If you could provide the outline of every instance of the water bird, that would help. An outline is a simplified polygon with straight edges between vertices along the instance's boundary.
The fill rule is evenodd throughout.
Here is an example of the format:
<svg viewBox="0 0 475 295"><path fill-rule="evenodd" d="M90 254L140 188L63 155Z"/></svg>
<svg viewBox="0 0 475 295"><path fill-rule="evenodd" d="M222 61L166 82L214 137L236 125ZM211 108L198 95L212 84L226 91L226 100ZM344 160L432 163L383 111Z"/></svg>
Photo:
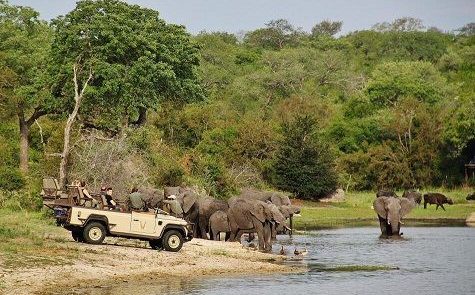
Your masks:
<svg viewBox="0 0 475 295"><path fill-rule="evenodd" d="M305 250L297 250L297 248L295 248L294 253L297 256L304 256L308 254L308 252L306 248L303 249Z"/></svg>
<svg viewBox="0 0 475 295"><path fill-rule="evenodd" d="M281 246L281 249L279 253L281 254L279 255L286 255L286 253L283 246Z"/></svg>

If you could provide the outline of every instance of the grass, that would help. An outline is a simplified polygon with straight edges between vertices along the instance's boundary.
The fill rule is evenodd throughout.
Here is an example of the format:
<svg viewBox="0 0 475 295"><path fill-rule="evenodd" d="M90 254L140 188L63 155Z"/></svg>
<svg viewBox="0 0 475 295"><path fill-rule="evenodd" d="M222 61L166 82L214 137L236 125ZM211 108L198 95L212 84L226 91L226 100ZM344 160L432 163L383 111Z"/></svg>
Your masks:
<svg viewBox="0 0 475 295"><path fill-rule="evenodd" d="M67 240L60 236L64 236L64 230L54 225L54 220L46 215L42 212L18 211L13 211L6 209L0 209L0 259L4 268L13 269L21 267L28 267L48 265L60 265L69 264L73 259L78 257L79 253L73 249L68 249L68 247L63 247L59 244Z"/></svg>
<svg viewBox="0 0 475 295"><path fill-rule="evenodd" d="M323 203L308 201L296 201L302 208L301 217L294 218L294 228L300 230L331 228L335 228L349 226L376 225L377 221L376 214L372 208L372 204L375 198L375 192L348 192L345 197L345 201L340 203ZM454 200L455 205L444 205L447 211L443 211L440 207L436 212L435 205L430 205L427 209L423 209L422 205L416 208L404 218L407 224L422 223L457 224L463 224L470 213L475 212L475 203L470 203L464 199L470 190L454 190L432 189L429 191L437 191L443 193ZM402 191L397 193L402 196Z"/></svg>

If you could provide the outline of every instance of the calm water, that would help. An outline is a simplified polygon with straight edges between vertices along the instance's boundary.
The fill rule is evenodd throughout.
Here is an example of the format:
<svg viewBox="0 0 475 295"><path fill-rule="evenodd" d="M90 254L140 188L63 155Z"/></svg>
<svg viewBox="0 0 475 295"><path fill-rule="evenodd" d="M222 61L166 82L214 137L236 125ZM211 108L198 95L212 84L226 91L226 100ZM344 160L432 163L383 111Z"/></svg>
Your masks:
<svg viewBox="0 0 475 295"><path fill-rule="evenodd" d="M140 286L139 290L131 286L120 291L138 294L255 294L263 295L270 294L387 294L475 294L475 228L461 227L406 227L402 229L404 235L404 239L379 239L379 228L350 228L333 230L315 231L307 235L299 235L292 238L279 236L273 250L278 253L281 243L293 257L294 246L308 249L308 255L299 260L287 262L308 267L308 273L252 277L192 279L164 283L148 286ZM342 265L390 266L400 268L395 270L363 271L328 271L328 269ZM101 291L108 294L107 289Z"/></svg>

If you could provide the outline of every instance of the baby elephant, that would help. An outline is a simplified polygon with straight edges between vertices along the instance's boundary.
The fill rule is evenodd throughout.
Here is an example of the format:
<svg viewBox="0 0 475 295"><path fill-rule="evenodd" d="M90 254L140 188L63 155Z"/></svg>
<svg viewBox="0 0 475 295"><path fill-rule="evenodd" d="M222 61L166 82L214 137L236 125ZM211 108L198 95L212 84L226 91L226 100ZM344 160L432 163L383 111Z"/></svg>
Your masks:
<svg viewBox="0 0 475 295"><path fill-rule="evenodd" d="M448 199L445 195L438 193L427 193L423 195L424 199L424 210L425 208L426 210L428 202L430 204L436 204L436 210L437 210L439 206L445 211L443 204L448 204L452 205L453 201L449 198Z"/></svg>

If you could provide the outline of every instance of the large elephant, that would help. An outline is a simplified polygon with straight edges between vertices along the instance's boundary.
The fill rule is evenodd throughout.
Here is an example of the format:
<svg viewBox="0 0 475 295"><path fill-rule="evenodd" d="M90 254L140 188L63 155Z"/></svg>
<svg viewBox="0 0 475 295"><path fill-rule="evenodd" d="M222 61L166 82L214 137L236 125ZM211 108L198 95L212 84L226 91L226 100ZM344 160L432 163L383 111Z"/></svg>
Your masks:
<svg viewBox="0 0 475 295"><path fill-rule="evenodd" d="M222 233L226 233L226 239L229 239L229 234L231 230L229 222L229 219L226 211L225 211L220 210L215 212L210 216L209 221L209 227L210 239L217 240L219 240L219 234Z"/></svg>
<svg viewBox="0 0 475 295"><path fill-rule="evenodd" d="M177 200L180 204L183 210L183 218L188 222L194 224L194 237L198 237L200 232L199 223L199 199L197 194L192 190L188 188L178 187L164 187L164 197L166 198L171 195L175 195Z"/></svg>
<svg viewBox="0 0 475 295"><path fill-rule="evenodd" d="M270 204L259 200L239 199L234 199L230 204L228 215L231 232L229 240L230 241L240 240L243 233L257 233L259 242L259 250L271 251L272 247L271 229L274 224L285 224L285 218L275 205Z"/></svg>
<svg viewBox="0 0 475 295"><path fill-rule="evenodd" d="M381 231L383 236L388 236L399 235L400 229L400 225L402 224L401 219L411 211L415 206L414 200L405 198L385 197L378 197L373 203L374 209L378 216L380 224Z"/></svg>
<svg viewBox="0 0 475 295"><path fill-rule="evenodd" d="M200 230L201 238L207 239L207 232L209 232L209 223L211 215L218 211L227 211L229 207L227 202L222 200L218 200L210 197L206 197L199 200L199 218L198 222ZM211 233L210 234L210 238L212 238Z"/></svg>

